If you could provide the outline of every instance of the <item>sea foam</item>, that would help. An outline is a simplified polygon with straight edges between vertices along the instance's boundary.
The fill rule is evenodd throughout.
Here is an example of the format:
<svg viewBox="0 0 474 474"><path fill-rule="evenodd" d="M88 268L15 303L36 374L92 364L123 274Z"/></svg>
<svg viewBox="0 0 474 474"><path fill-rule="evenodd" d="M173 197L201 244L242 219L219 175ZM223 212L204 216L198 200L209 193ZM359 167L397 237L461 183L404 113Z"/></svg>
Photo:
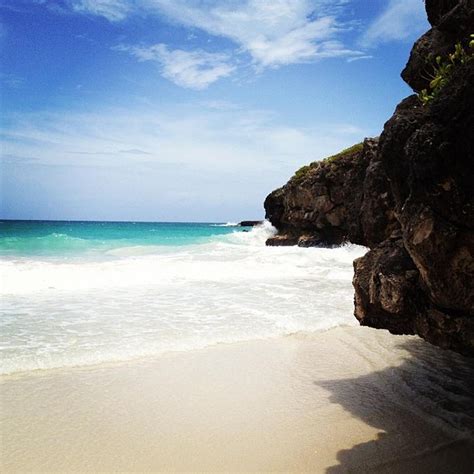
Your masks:
<svg viewBox="0 0 474 474"><path fill-rule="evenodd" d="M265 247L264 242L275 230L266 223L247 232L237 231L208 239L206 243L177 247L165 246L129 246L109 251L109 258L104 260L40 260L34 259L8 260L1 263L2 316L0 326L3 340L0 349L2 373L110 362L160 354L167 351L196 349L214 344L272 337L296 332L325 330L335 326L356 324L352 314L352 260L367 251L363 247L347 246L333 249L286 247Z"/></svg>

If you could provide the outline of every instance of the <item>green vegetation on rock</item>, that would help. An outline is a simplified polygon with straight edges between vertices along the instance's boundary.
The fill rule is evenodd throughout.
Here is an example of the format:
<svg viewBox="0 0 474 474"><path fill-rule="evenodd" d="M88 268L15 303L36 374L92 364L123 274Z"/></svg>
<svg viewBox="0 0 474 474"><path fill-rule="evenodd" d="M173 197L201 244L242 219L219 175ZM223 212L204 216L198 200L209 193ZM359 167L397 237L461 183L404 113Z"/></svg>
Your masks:
<svg viewBox="0 0 474 474"><path fill-rule="evenodd" d="M306 175L309 170L322 163L331 163L340 158L347 155L362 151L363 147L363 141L350 147L345 149L338 153L334 155L327 157L320 161L315 161L307 165L303 166L297 170L291 179L292 183L301 181Z"/></svg>
<svg viewBox="0 0 474 474"><path fill-rule="evenodd" d="M351 154L362 151L363 147L363 142L359 143L347 148L336 154L328 157L323 160L322 161L327 163L332 162L346 155Z"/></svg>
<svg viewBox="0 0 474 474"><path fill-rule="evenodd" d="M460 43L456 43L453 53L444 58L438 55L433 62L433 57L429 56L426 63L431 63L432 71L426 78L430 80L429 89L423 89L419 94L419 98L423 105L429 104L432 100L436 98L440 92L446 85L449 81L455 67L465 64L474 58L474 34L471 34L469 44L465 47Z"/></svg>
<svg viewBox="0 0 474 474"><path fill-rule="evenodd" d="M314 162L309 165L305 165L298 169L295 173L292 179L297 180L299 180L303 178L307 172L311 167L311 166L315 164L317 162Z"/></svg>

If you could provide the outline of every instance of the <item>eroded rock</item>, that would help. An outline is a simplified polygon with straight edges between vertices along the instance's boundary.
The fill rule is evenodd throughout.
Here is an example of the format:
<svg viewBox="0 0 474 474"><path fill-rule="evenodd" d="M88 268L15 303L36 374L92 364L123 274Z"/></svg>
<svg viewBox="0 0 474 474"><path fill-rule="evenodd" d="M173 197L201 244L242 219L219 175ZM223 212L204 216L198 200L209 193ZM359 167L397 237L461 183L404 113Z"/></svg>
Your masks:
<svg viewBox="0 0 474 474"><path fill-rule="evenodd" d="M455 42L467 42L470 34L474 32L474 0L426 0L426 7L428 19L433 27L416 41L413 47L407 64L401 74L404 81L411 86L414 91L419 92L423 89L428 89L433 75L433 66L437 56L445 57L454 50Z"/></svg>
<svg viewBox="0 0 474 474"><path fill-rule="evenodd" d="M283 187L270 194L265 201L266 216L283 236L291 236L296 243L301 246L320 245L336 245L347 241L372 246L388 237L399 226L392 211L393 205L385 172L377 157L377 139L366 139L362 146L343 154L331 160L312 163L304 173L297 174ZM270 239L268 245L276 245L280 242L287 244L288 240Z"/></svg>
<svg viewBox="0 0 474 474"><path fill-rule="evenodd" d="M415 94L402 101L386 124L379 140L365 140L363 147L341 155L337 159L310 165L267 198L265 205L267 216L281 233L268 244L326 245L330 246L348 241L370 247L371 251L354 262L355 316L364 325L387 329L396 334L417 334L432 343L474 357L474 59L455 66L448 83L428 105L423 105ZM446 54L453 50L455 41L464 41L474 29L474 0L426 0L428 15L433 28L416 42L402 76L416 90L427 87L426 58L430 55Z"/></svg>

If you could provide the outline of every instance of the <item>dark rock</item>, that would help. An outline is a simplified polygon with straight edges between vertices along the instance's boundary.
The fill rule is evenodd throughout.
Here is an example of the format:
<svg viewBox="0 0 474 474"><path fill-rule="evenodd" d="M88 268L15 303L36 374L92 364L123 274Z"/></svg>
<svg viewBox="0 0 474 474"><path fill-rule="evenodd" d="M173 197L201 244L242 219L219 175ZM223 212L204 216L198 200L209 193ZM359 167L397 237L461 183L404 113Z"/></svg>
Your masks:
<svg viewBox="0 0 474 474"><path fill-rule="evenodd" d="M369 247L373 247L386 239L399 229L399 223L395 216L393 198L385 170L380 160L380 156L375 148L371 152L371 159L366 169L362 188L363 194L359 213L360 225L361 227L360 232L362 236L361 244Z"/></svg>
<svg viewBox="0 0 474 474"><path fill-rule="evenodd" d="M278 188L269 194L266 198L264 202L264 206L266 213L265 217L274 225L281 231L283 226L283 216L285 212L284 201L284 188Z"/></svg>
<svg viewBox="0 0 474 474"><path fill-rule="evenodd" d="M237 225L244 227L251 227L255 226L260 225L264 222L263 221L255 220L250 220L246 221L242 221Z"/></svg>
<svg viewBox="0 0 474 474"><path fill-rule="evenodd" d="M441 9L439 18L433 26L435 26L442 31L453 34L457 34L460 39L472 33L474 22L474 0L445 0L446 5L445 8ZM454 7L450 7L454 4Z"/></svg>
<svg viewBox="0 0 474 474"><path fill-rule="evenodd" d="M454 50L455 42L466 42L474 29L474 0L426 0L426 7L429 21L434 27L416 41L413 47L407 64L401 74L404 81L411 86L414 91L419 92L423 89L428 88L433 72L434 61L437 56L445 57Z"/></svg>
<svg viewBox="0 0 474 474"><path fill-rule="evenodd" d="M343 154L336 159L313 164L298 172L286 185L269 195L265 203L266 215L284 236L272 238L273 242L285 241L287 245L335 245L348 241L370 247L371 251L354 262L355 316L364 325L387 329L396 334L417 334L433 344L474 357L474 68L474 59L455 66L447 84L428 105L423 106L415 94L402 101L386 124L379 140L365 140L363 147ZM426 57L452 51L455 42L464 40L474 29L474 0L426 0L426 6L433 29L416 42L402 77L416 90L426 87Z"/></svg>
<svg viewBox="0 0 474 474"><path fill-rule="evenodd" d="M455 43L457 38L455 34L451 34L447 35L434 27L417 40L411 51L409 59L405 67L401 73L402 78L414 91L419 92L424 89L428 89L434 71L433 67L435 59L438 55L443 57L451 52Z"/></svg>
<svg viewBox="0 0 474 474"><path fill-rule="evenodd" d="M430 106L420 106L416 96L409 97L398 106L392 118L388 121L380 138L378 153L389 181L394 203L393 210L401 226L401 241L405 253L411 260L414 272L397 274L396 286L398 295L405 295L407 290L414 291L416 298L405 297L402 311L395 306L391 311L383 302L383 285L377 278L391 271L391 257L380 249L374 250L355 263L354 286L356 291L355 314L362 324L386 328L394 332L414 332L434 344L469 355L474 355L474 165L474 94L474 60L457 68L448 84ZM406 319L400 318L402 312Z"/></svg>
<svg viewBox="0 0 474 474"><path fill-rule="evenodd" d="M264 202L267 219L284 235L290 235L301 246L325 245L330 246L348 241L370 246L375 245L386 238L399 226L391 209L393 207L385 172L377 157L377 139L366 139L360 149L343 154L332 160L322 161L310 165L304 174L295 175L285 186L271 193Z"/></svg>
<svg viewBox="0 0 474 474"><path fill-rule="evenodd" d="M267 239L266 244L268 246L293 246L298 244L298 238L296 237L285 235L277 235L277 236Z"/></svg>
<svg viewBox="0 0 474 474"><path fill-rule="evenodd" d="M423 338L433 344L443 348L452 350L471 357L474 355L474 319L464 317L463 315L451 314L445 310L433 308L430 308L422 314L417 317L415 324L416 333Z"/></svg>
<svg viewBox="0 0 474 474"><path fill-rule="evenodd" d="M425 0L426 12L427 12L428 20L432 26L436 26L442 17L450 11L459 4L459 0Z"/></svg>
<svg viewBox="0 0 474 474"><path fill-rule="evenodd" d="M307 236L304 235L299 237L298 240L297 245L300 247L312 247L327 246L327 242L323 241L321 238L314 234L313 235Z"/></svg>
<svg viewBox="0 0 474 474"><path fill-rule="evenodd" d="M354 261L355 274L353 280L355 291L355 316L362 325L386 329L396 334L415 334L414 320L424 306L424 298L420 298L419 273L404 247L400 237L392 239L388 239L362 257Z"/></svg>

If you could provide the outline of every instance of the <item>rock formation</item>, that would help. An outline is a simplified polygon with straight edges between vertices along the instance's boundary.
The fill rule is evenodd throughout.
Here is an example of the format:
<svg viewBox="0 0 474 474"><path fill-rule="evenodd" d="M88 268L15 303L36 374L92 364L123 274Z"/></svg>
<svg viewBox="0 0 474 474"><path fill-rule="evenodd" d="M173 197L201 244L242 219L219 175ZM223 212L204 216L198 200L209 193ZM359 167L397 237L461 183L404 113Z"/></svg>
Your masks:
<svg viewBox="0 0 474 474"><path fill-rule="evenodd" d="M328 246L351 242L363 245L373 246L389 237L393 231L400 227L393 211L394 204L390 193L388 180L377 153L378 139L366 139L363 143L350 148L333 157L312 164L298 171L292 179L283 187L271 193L265 201L266 216L279 231L277 236L268 240L266 245L293 245L306 246L319 245Z"/></svg>
<svg viewBox="0 0 474 474"><path fill-rule="evenodd" d="M269 240L268 245L338 245L346 241L367 246L371 251L354 262L355 315L362 325L388 329L395 334L417 334L436 345L474 357L474 59L455 67L447 83L428 104L422 105L417 95L412 95L399 104L378 140L368 139L360 146L348 150L335 158L312 164L299 171L286 185L270 194L265 201L266 216L279 231L277 236ZM433 27L415 43L402 77L417 92L427 87L427 58L452 52L455 43L466 39L474 30L474 0L425 0L428 17Z"/></svg>
<svg viewBox="0 0 474 474"><path fill-rule="evenodd" d="M245 220L247 221L242 221L238 223L238 226L245 227L253 227L259 225L260 225L264 222L260 220Z"/></svg>

